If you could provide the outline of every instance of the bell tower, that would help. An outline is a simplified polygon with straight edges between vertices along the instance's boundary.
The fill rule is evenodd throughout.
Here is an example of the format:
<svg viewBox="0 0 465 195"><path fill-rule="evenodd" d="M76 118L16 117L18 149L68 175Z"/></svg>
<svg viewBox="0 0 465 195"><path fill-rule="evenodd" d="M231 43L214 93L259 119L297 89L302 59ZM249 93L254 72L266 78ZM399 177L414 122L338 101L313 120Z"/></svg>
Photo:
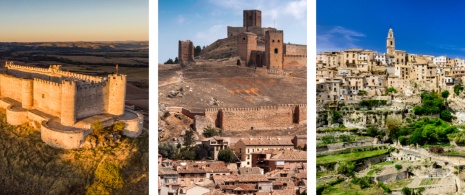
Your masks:
<svg viewBox="0 0 465 195"><path fill-rule="evenodd" d="M388 32L388 35L386 41L387 55L390 56L394 56L395 52L395 41L394 34L392 28L390 28Z"/></svg>

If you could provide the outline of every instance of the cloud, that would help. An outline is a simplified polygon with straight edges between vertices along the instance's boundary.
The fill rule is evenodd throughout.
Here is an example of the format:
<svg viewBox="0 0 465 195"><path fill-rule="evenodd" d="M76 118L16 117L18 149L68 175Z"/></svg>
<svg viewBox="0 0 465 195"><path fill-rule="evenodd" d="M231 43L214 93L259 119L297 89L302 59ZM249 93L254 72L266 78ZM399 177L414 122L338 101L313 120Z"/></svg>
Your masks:
<svg viewBox="0 0 465 195"><path fill-rule="evenodd" d="M185 22L185 18L181 15L178 15L177 19L176 17L176 22L179 24L183 24Z"/></svg>
<svg viewBox="0 0 465 195"><path fill-rule="evenodd" d="M227 26L225 25L219 24L221 25L215 25L205 31L197 32L195 36L196 39L195 40L199 43L193 43L196 45L200 45L205 46L203 45L208 45L219 39L221 39L225 37L226 35L226 30Z"/></svg>
<svg viewBox="0 0 465 195"><path fill-rule="evenodd" d="M360 48L359 44L358 46L359 37L365 37L365 34L349 29L339 26L327 28L323 27L317 27L317 52L333 51L337 51L352 48Z"/></svg>

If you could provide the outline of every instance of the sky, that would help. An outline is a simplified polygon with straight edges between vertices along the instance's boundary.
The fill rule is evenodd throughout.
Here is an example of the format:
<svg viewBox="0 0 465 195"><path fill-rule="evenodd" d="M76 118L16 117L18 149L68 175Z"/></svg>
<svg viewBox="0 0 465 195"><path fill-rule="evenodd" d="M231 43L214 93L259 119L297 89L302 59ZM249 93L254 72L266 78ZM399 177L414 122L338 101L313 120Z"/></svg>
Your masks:
<svg viewBox="0 0 465 195"><path fill-rule="evenodd" d="M336 0L329 1L317 0L316 5L316 10L317 52L345 50L351 48L359 48L368 49L384 53L386 52L386 40L389 28L392 27L395 39L395 49L402 50L412 54L443 55L453 58L457 57L465 59L465 25L462 24L465 19L465 1L454 0L448 1L435 1L431 0L419 1L409 1L395 0L383 1L361 0L354 1Z"/></svg>
<svg viewBox="0 0 465 195"><path fill-rule="evenodd" d="M227 38L227 26L242 27L243 25L242 15L244 10L249 10L256 9L261 10L262 16L262 27L275 27L279 30L284 30L284 42L288 42L298 44L307 44L307 1L305 0L213 0L181 0L177 1L163 0L159 0L158 4L159 10L158 21L158 42L159 54L158 59L159 63L166 62L169 58L174 59L178 54L178 40L191 40L195 46L207 46L219 39Z"/></svg>
<svg viewBox="0 0 465 195"><path fill-rule="evenodd" d="M130 40L139 41L148 41L149 37L149 0L42 0L0 0L0 42L35 42L58 41L126 41Z"/></svg>

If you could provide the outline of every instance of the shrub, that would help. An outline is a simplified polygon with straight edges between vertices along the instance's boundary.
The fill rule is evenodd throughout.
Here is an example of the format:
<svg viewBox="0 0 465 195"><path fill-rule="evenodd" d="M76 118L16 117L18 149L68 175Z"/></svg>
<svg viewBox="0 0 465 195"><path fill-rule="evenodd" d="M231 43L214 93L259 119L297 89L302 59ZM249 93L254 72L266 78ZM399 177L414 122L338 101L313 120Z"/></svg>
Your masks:
<svg viewBox="0 0 465 195"><path fill-rule="evenodd" d="M396 163L395 168L398 170L402 169L402 165L398 164L397 165Z"/></svg>
<svg viewBox="0 0 465 195"><path fill-rule="evenodd" d="M372 137L376 137L378 134L378 130L375 128L370 126L370 127L367 128L366 132L368 136Z"/></svg>
<svg viewBox="0 0 465 195"><path fill-rule="evenodd" d="M392 87L387 88L387 93L390 93L388 94L395 92L393 93L397 93L397 91L394 87L390 86Z"/></svg>
<svg viewBox="0 0 465 195"><path fill-rule="evenodd" d="M330 135L327 135L322 137L322 142L326 144L328 144L336 142L336 140L334 136Z"/></svg>
<svg viewBox="0 0 465 195"><path fill-rule="evenodd" d="M340 141L343 142L348 142L352 141L351 136L349 135L340 135L339 138Z"/></svg>
<svg viewBox="0 0 465 195"><path fill-rule="evenodd" d="M449 91L448 90L444 90L444 92L443 90L441 94L442 98L446 98L447 99L449 95Z"/></svg>
<svg viewBox="0 0 465 195"><path fill-rule="evenodd" d="M338 167L337 169L337 173L342 174L349 176L353 176L354 175L355 167L355 163L353 162L341 162Z"/></svg>
<svg viewBox="0 0 465 195"><path fill-rule="evenodd" d="M392 192L390 188L382 182L378 182L378 185L385 191L383 192L390 193Z"/></svg>
<svg viewBox="0 0 465 195"><path fill-rule="evenodd" d="M226 162L224 163L229 163L236 162L236 158L233 152L230 148L225 148L227 149L221 150L219 151L218 156L218 160L221 161Z"/></svg>
<svg viewBox="0 0 465 195"><path fill-rule="evenodd" d="M114 123L112 130L115 132L120 132L124 130L125 125L124 123L119 121L119 122Z"/></svg>
<svg viewBox="0 0 465 195"><path fill-rule="evenodd" d="M122 171L120 167L112 163L108 162L107 162L103 164L99 166L98 166L95 172L95 176L97 180L97 181L101 182L104 186L111 188L122 188L124 183L123 180Z"/></svg>
<svg viewBox="0 0 465 195"><path fill-rule="evenodd" d="M440 118L444 120L444 121L451 122L451 121L453 117L449 110L443 110L440 114Z"/></svg>
<svg viewBox="0 0 465 195"><path fill-rule="evenodd" d="M463 92L464 87L460 84L459 85L455 85L454 88L454 93L457 95L459 95L462 90Z"/></svg>
<svg viewBox="0 0 465 195"><path fill-rule="evenodd" d="M110 195L112 190L112 189L105 187L106 186L99 182L95 182L90 186L86 187L86 195Z"/></svg>
<svg viewBox="0 0 465 195"><path fill-rule="evenodd" d="M366 177L358 178L354 178L352 181L352 183L357 184L363 189L371 186L369 185L374 182L372 182L371 178L370 180L370 177L364 176Z"/></svg>
<svg viewBox="0 0 465 195"><path fill-rule="evenodd" d="M219 133L215 131L214 128L213 128L209 126L205 128L204 129L203 133L204 137L208 138L211 137L219 135L217 134Z"/></svg>

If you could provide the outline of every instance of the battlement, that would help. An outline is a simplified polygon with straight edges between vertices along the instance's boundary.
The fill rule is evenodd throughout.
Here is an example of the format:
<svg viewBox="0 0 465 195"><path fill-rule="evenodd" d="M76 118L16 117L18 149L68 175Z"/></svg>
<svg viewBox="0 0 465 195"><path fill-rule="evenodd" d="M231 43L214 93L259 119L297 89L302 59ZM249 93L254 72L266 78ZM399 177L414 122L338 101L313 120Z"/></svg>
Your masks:
<svg viewBox="0 0 465 195"><path fill-rule="evenodd" d="M37 78L35 78L32 80L36 83L39 83L47 85L57 86L61 86L61 84L56 82L50 81L45 80Z"/></svg>
<svg viewBox="0 0 465 195"><path fill-rule="evenodd" d="M18 65L14 64L13 63L11 60L9 64L7 61L5 67L8 69L10 69L22 71L33 71L41 73L48 73L49 71L49 69L43 68L34 67Z"/></svg>
<svg viewBox="0 0 465 195"><path fill-rule="evenodd" d="M122 80L127 78L127 75L119 74L109 74L107 78L109 79L113 79L115 80L119 79Z"/></svg>
<svg viewBox="0 0 465 195"><path fill-rule="evenodd" d="M292 57L301 58L305 58L308 56L306 55L293 55L287 54L283 56L286 57Z"/></svg>
<svg viewBox="0 0 465 195"><path fill-rule="evenodd" d="M279 34L283 34L283 30L269 29L271 30L266 31L267 35L268 33Z"/></svg>
<svg viewBox="0 0 465 195"><path fill-rule="evenodd" d="M65 71L60 70L56 73L63 77L68 78L75 79L73 80L78 80L86 82L104 82L106 79L106 77L93 76L80 74L76 73Z"/></svg>

